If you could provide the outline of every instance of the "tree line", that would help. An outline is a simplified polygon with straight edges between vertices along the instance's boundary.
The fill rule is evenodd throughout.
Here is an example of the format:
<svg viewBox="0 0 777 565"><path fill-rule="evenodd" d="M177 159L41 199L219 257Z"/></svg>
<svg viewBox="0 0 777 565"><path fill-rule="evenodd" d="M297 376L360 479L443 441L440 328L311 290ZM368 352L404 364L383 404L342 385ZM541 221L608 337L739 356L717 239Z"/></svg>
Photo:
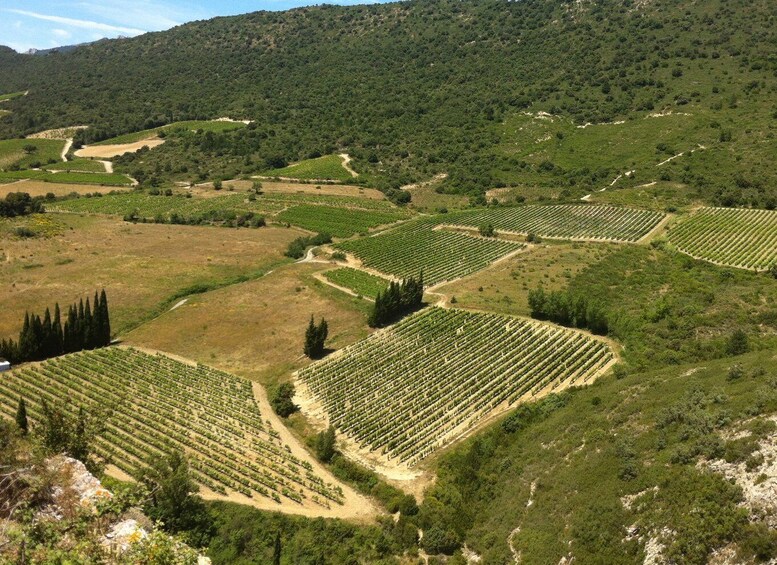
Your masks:
<svg viewBox="0 0 777 565"><path fill-rule="evenodd" d="M15 217L44 212L43 201L44 197L31 197L29 193L17 192L12 192L7 195L4 200L0 200L0 217Z"/></svg>
<svg viewBox="0 0 777 565"><path fill-rule="evenodd" d="M326 320L322 317L321 322L316 324L312 315L310 321L305 333L304 350L305 355L312 359L317 359L323 356L325 349L325 342L328 335L328 325Z"/></svg>
<svg viewBox="0 0 777 565"><path fill-rule="evenodd" d="M58 302L55 304L53 318L48 307L43 316L26 313L18 341L10 339L0 341L0 355L13 363L42 360L64 354L84 350L89 350L109 345L111 340L110 318L106 293L103 289L100 294L96 292L91 305L89 299L70 306L63 323Z"/></svg>
<svg viewBox="0 0 777 565"><path fill-rule="evenodd" d="M529 292L528 301L532 317L541 320L547 320L568 327L574 327L582 329L588 329L593 333L599 335L605 335L610 331L606 313L603 308L598 302L580 294L573 293L566 291L557 291L545 292L544 288L540 287Z"/></svg>
<svg viewBox="0 0 777 565"><path fill-rule="evenodd" d="M410 277L400 282L392 281L386 290L377 294L373 309L368 319L369 327L383 327L395 321L403 316L420 308L423 302L423 272L418 278Z"/></svg>

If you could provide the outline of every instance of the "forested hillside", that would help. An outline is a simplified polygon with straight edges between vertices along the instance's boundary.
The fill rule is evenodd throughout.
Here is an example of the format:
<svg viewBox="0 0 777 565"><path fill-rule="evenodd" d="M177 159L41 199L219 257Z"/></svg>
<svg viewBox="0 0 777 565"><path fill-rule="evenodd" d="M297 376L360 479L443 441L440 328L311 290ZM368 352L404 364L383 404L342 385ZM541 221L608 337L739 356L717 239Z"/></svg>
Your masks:
<svg viewBox="0 0 777 565"><path fill-rule="evenodd" d="M256 120L250 128L210 135L205 143L174 141L161 147L154 164L127 164L128 172L156 173L167 179L184 171L206 170L225 177L262 171L304 158L347 149L364 181L385 189L447 172L446 190L476 194L495 187L517 184L565 186L574 197L607 184L620 173L637 170L622 182L675 181L684 183L712 203L773 206L776 175L773 130L777 123L775 31L776 5L768 0L711 0L700 3L687 0L525 0L517 3L503 0L421 0L370 6L305 8L282 13L262 12L193 23L132 39L102 41L67 52L33 57L0 50L0 92L30 91L4 104L12 113L0 120L0 137L13 137L52 127L89 124L79 141L89 142L178 120L227 117ZM663 161L680 152L687 156L664 165ZM532 127L546 127L535 137Z"/></svg>

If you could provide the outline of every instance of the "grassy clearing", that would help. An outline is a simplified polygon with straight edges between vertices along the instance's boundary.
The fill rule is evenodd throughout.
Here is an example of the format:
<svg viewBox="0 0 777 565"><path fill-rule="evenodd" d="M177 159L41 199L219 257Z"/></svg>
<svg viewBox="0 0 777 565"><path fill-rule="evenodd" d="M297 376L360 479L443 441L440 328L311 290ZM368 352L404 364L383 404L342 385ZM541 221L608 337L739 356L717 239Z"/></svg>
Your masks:
<svg viewBox="0 0 777 565"><path fill-rule="evenodd" d="M680 250L694 257L703 259L716 264L754 270L766 270L773 266L777 266L777 211L745 209L704 208L674 226L669 233L669 240Z"/></svg>
<svg viewBox="0 0 777 565"><path fill-rule="evenodd" d="M335 284L349 289L362 296L374 299L378 293L383 291L388 287L389 281L381 277L376 276L357 269L346 267L324 272L324 276L329 280Z"/></svg>
<svg viewBox="0 0 777 565"><path fill-rule="evenodd" d="M587 382L613 360L613 353L605 343L572 331L506 316L432 307L406 318L389 328L345 349L341 355L320 361L301 371L297 377L323 405L329 421L364 448L381 453L393 461L413 465L488 415L518 401L567 384ZM493 349L495 342L501 344L497 355Z"/></svg>
<svg viewBox="0 0 777 565"><path fill-rule="evenodd" d="M526 253L521 253L484 271L446 285L439 290L449 296L456 296L457 304L462 307L516 315L529 315L528 292L542 285L547 290L562 290L568 285L570 280L587 268L620 249L619 244L608 244L577 242L575 243L544 243L534 247Z"/></svg>
<svg viewBox="0 0 777 565"><path fill-rule="evenodd" d="M606 309L612 336L625 345L623 356L630 363L643 370L664 365L708 360L726 355L728 339L737 330L745 331L752 349L777 346L777 279L767 274L718 267L672 251L641 246L629 246L610 254L571 279L567 288L583 295L596 298Z"/></svg>
<svg viewBox="0 0 777 565"><path fill-rule="evenodd" d="M7 139L0 141L0 170L7 170L13 166L20 168L29 168L61 161L61 153L65 145L65 140L35 139ZM34 148L28 152L25 148Z"/></svg>
<svg viewBox="0 0 777 565"><path fill-rule="evenodd" d="M326 317L329 325L327 347L339 348L363 338L367 333L366 315L370 305L366 301L350 296L315 279L312 275L328 267L320 264L307 263L287 265L255 280L190 297L187 303L134 330L123 337L127 342L175 353L269 385L286 380L291 372L310 363L302 354L304 333L311 315Z"/></svg>
<svg viewBox="0 0 777 565"><path fill-rule="evenodd" d="M283 251L298 234L291 230L276 228L256 230L214 230L208 227L178 226L147 224L127 224L116 220L91 216L48 214L4 221L6 233L36 217L58 226L52 237L21 239L4 235L0 240L0 311L0 337L17 336L25 311L39 311L41 305L66 304L104 287L110 296L114 330L119 333L159 312L160 304L171 308L170 297L204 290L247 277L257 276L283 260ZM181 237L185 237L186 245L177 244Z"/></svg>
<svg viewBox="0 0 777 565"><path fill-rule="evenodd" d="M97 142L90 145L116 145L133 143L155 137L161 133L180 129L219 132L229 131L245 127L245 124L241 122L217 121L206 121L185 121L177 122L156 128L126 134Z"/></svg>
<svg viewBox="0 0 777 565"><path fill-rule="evenodd" d="M329 155L318 158L306 160L283 168L270 170L262 173L263 176L272 177L293 178L301 180L331 180L345 182L352 180L352 176L343 166L342 158L337 155Z"/></svg>
<svg viewBox="0 0 777 565"><path fill-rule="evenodd" d="M367 266L399 278L418 276L422 271L425 285L431 285L461 277L482 269L498 259L523 247L521 243L466 235L458 232L432 229L440 218L425 218L410 222L384 234L336 244L337 248L353 254Z"/></svg>
<svg viewBox="0 0 777 565"><path fill-rule="evenodd" d="M105 173L105 166L99 161L88 159L75 159L75 160L47 165L43 168L48 170L67 171L89 172L96 173Z"/></svg>
<svg viewBox="0 0 777 565"><path fill-rule="evenodd" d="M365 233L378 226L392 223L407 218L408 214L399 209L392 211L371 211L352 209L335 208L327 206L299 205L283 210L276 216L277 220L298 226L311 231L329 234L336 237L349 237L357 233Z"/></svg>
<svg viewBox="0 0 777 565"><path fill-rule="evenodd" d="M26 92L22 91L21 92L17 92L4 94L0 94L0 102L3 102L17 97L24 96Z"/></svg>
<svg viewBox="0 0 777 565"><path fill-rule="evenodd" d="M96 184L110 186L128 186L132 184L131 179L125 175L117 173L93 173L71 172L59 172L39 177L42 180L46 182L82 184Z"/></svg>
<svg viewBox="0 0 777 565"><path fill-rule="evenodd" d="M647 185L596 192L592 192L588 202L624 206L629 206L661 211L677 210L684 211L689 210L703 201L702 195L682 183L659 181Z"/></svg>

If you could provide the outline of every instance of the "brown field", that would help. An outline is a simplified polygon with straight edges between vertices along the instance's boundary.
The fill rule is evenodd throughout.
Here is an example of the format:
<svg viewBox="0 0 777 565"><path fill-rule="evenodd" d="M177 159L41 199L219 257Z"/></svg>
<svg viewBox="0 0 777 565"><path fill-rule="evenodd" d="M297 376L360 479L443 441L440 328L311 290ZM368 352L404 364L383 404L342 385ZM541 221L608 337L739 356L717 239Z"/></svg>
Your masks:
<svg viewBox="0 0 777 565"><path fill-rule="evenodd" d="M92 158L102 158L107 159L130 152L136 152L144 147L154 148L164 143L165 140L157 137L152 138L132 143L112 145L102 145L86 146L74 152L75 157Z"/></svg>
<svg viewBox="0 0 777 565"><path fill-rule="evenodd" d="M304 332L311 315L327 318L329 329L327 346L337 349L363 338L368 332L366 321L367 302L347 295L316 280L312 275L329 267L320 263L299 263L282 266L262 278L192 297L183 305L122 336L124 343L161 350L195 360L267 384L288 380L290 373L310 362L302 355Z"/></svg>
<svg viewBox="0 0 777 565"><path fill-rule="evenodd" d="M491 311L515 315L529 315L528 300L528 292L541 285L547 290L559 290L565 288L569 279L591 264L595 263L619 248L618 244L588 243L543 243L529 249L476 274L440 287L435 290L449 298L455 295L458 307Z"/></svg>
<svg viewBox="0 0 777 565"><path fill-rule="evenodd" d="M238 276L257 273L285 261L282 254L289 242L300 234L296 230L283 228L240 229L146 224L129 224L118 220L91 216L46 214L0 222L0 337L17 336L25 311L39 312L58 301L62 305L93 295L95 290L104 287L108 295L114 333L124 330L148 318L176 293L197 284L205 285L224 284ZM16 225L31 225L52 236L24 239L13 236L10 231Z"/></svg>
<svg viewBox="0 0 777 565"><path fill-rule="evenodd" d="M385 195L378 190L352 185L310 184L283 182L261 181L263 192L287 194L291 193L358 197L377 200L385 200ZM225 188L232 188L238 191L246 191L252 188L254 181L240 180L230 180L223 183ZM204 196L214 196L223 195L224 191L213 191L213 183L204 183L197 186L193 189Z"/></svg>
<svg viewBox="0 0 777 565"><path fill-rule="evenodd" d="M92 193L98 192L104 194L114 191L131 190L131 187L124 187L95 185L52 183L40 181L33 179L28 179L6 184L0 184L0 198L4 198L8 193L15 192L24 192L28 193L32 196L44 196L49 193L53 193L57 196L65 196L74 192L79 194Z"/></svg>

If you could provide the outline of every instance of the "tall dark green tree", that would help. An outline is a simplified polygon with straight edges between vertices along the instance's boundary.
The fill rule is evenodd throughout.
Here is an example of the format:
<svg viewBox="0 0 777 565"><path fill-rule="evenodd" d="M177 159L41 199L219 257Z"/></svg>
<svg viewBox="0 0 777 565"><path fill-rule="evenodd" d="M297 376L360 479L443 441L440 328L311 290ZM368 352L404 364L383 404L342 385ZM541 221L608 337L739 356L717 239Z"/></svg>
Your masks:
<svg viewBox="0 0 777 565"><path fill-rule="evenodd" d="M317 326L312 314L305 334L304 347L304 354L313 359L319 358L323 356L325 349L325 342L328 336L328 325L324 317Z"/></svg>
<svg viewBox="0 0 777 565"><path fill-rule="evenodd" d="M26 404L24 398L20 397L19 400L15 419L17 426L25 436L28 432L28 421L27 417Z"/></svg>
<svg viewBox="0 0 777 565"><path fill-rule="evenodd" d="M418 278L410 277L400 282L392 281L387 288L376 296L374 307L368 318L368 324L372 327L383 327L395 321L403 316L420 308L423 303L423 272Z"/></svg>
<svg viewBox="0 0 777 565"><path fill-rule="evenodd" d="M276 532L274 543L273 558L273 565L280 565L281 561L282 550L281 541L281 537L280 532Z"/></svg>

